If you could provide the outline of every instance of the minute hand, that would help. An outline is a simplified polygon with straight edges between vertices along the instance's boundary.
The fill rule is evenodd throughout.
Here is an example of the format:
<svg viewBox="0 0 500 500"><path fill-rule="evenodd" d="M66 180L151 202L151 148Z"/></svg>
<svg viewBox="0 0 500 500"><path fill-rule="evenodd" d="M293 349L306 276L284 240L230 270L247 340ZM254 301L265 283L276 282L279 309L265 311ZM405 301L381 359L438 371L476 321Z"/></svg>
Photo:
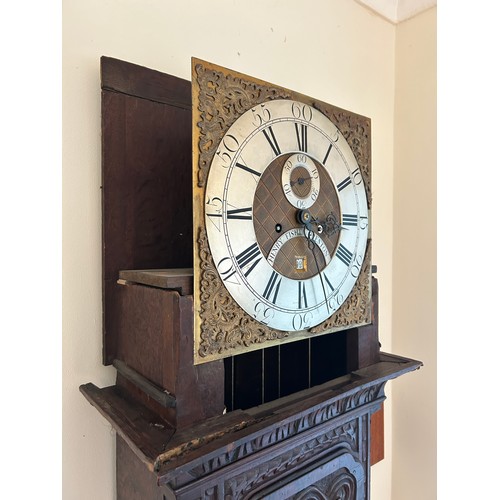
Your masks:
<svg viewBox="0 0 500 500"><path fill-rule="evenodd" d="M305 226L304 229L308 243L308 247L311 251L313 255L316 266L320 279L325 299L325 303L327 307L327 310L329 310L329 306L328 299L322 274L320 270L315 250L316 246L317 246L313 238L314 237L314 233L310 227Z"/></svg>

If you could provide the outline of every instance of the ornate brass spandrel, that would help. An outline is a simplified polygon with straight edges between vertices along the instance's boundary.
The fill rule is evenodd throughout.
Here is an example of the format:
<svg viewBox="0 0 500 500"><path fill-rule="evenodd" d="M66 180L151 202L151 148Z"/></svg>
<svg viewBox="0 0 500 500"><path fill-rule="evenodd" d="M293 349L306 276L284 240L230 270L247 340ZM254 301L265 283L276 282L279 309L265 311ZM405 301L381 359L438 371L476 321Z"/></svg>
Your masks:
<svg viewBox="0 0 500 500"><path fill-rule="evenodd" d="M195 77L199 91L197 103L198 118L196 122L199 132L198 152L199 156L197 178L199 187L205 186L209 168L220 141L225 133L236 120L242 114L258 104L275 99L291 99L291 92L276 86L271 86L257 80L251 80L243 75L233 72L227 74L209 64L200 61L194 64Z"/></svg>

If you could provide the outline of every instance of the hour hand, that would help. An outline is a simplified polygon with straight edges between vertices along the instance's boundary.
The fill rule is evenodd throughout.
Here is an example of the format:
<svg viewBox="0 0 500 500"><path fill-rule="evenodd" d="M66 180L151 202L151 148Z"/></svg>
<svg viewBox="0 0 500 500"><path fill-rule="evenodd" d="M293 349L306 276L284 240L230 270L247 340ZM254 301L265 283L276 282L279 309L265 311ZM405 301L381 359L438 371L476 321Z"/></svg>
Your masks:
<svg viewBox="0 0 500 500"><path fill-rule="evenodd" d="M349 229L345 226L340 224L337 219L333 212L326 216L324 221L317 220L316 222L318 226L318 232L325 232L329 237L343 230Z"/></svg>
<svg viewBox="0 0 500 500"><path fill-rule="evenodd" d="M319 220L314 217L308 210L304 209L302 210L298 210L297 215L297 221L310 231L313 231L314 227L313 224L316 225L317 232L320 234L324 232L329 236L331 236L336 233L343 229L349 229L338 222L336 217L333 212L327 215L324 221Z"/></svg>
<svg viewBox="0 0 500 500"><path fill-rule="evenodd" d="M310 176L306 177L300 177L296 180L290 180L290 186L294 186L296 184L303 185L305 181L314 178Z"/></svg>

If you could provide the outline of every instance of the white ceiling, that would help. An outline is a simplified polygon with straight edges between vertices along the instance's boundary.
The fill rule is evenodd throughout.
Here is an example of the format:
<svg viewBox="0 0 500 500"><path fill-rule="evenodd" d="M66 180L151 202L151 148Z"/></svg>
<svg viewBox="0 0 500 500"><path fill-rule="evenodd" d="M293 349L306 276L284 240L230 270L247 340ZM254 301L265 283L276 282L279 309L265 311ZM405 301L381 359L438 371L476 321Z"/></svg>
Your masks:
<svg viewBox="0 0 500 500"><path fill-rule="evenodd" d="M363 5L395 24L410 18L436 5L437 0L355 0Z"/></svg>

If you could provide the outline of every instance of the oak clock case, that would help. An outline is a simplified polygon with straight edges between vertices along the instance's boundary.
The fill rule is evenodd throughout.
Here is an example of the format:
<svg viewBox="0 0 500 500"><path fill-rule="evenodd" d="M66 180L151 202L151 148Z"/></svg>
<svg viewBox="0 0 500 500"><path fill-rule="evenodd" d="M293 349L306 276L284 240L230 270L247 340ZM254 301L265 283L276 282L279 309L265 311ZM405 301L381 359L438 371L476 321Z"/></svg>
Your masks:
<svg viewBox="0 0 500 500"><path fill-rule="evenodd" d="M116 430L116 497L121 500L143 498L191 500L202 498L324 498L369 499L371 466L383 458L383 419L384 383L421 366L420 362L380 352L378 337L378 283L370 274L370 120L280 87L199 61L194 61L192 82L105 56L101 60L103 237L103 363L117 368L116 384L100 388L89 382L79 389Z"/></svg>
<svg viewBox="0 0 500 500"><path fill-rule="evenodd" d="M195 362L199 363L271 345L370 323L370 164L369 120L302 95L198 60L193 60L193 92L194 208Z"/></svg>

